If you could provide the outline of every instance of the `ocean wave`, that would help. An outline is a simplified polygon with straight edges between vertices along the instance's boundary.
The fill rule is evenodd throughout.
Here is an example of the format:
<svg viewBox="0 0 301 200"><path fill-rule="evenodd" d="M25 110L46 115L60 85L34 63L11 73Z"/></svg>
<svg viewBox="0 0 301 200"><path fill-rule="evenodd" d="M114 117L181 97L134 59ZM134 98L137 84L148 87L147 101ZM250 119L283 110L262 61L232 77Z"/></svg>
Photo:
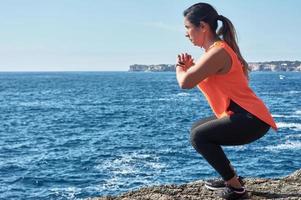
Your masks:
<svg viewBox="0 0 301 200"><path fill-rule="evenodd" d="M301 92L301 91L293 90L289 90L291 91L283 91L273 92L273 95L279 95L292 94L292 95L296 94L300 94ZM261 91L260 94L265 95L269 95L270 97L271 93L268 91Z"/></svg>
<svg viewBox="0 0 301 200"><path fill-rule="evenodd" d="M301 93L301 91L292 90L287 93L293 94L297 94Z"/></svg>
<svg viewBox="0 0 301 200"><path fill-rule="evenodd" d="M272 117L279 118L298 118L301 116L299 115L293 115L287 114L289 115L277 114L272 114Z"/></svg>
<svg viewBox="0 0 301 200"><path fill-rule="evenodd" d="M265 147L264 148L264 149L272 151L277 150L291 150L289 149L296 151L296 150L300 150L301 148L301 142L299 141L287 141L283 144L276 145L272 145Z"/></svg>
<svg viewBox="0 0 301 200"><path fill-rule="evenodd" d="M120 178L115 176L113 177L112 177L108 179L106 179L104 184L101 185L101 189L104 190L113 190L111 189L118 190L122 185L123 183L124 185L124 181Z"/></svg>
<svg viewBox="0 0 301 200"><path fill-rule="evenodd" d="M296 109L295 114L301 115L301 110L297 110Z"/></svg>
<svg viewBox="0 0 301 200"><path fill-rule="evenodd" d="M0 148L4 160L0 169L0 176L3 180L0 198L7 199L13 195L17 199L75 199L93 196L113 195L146 185L171 183L182 184L189 180L201 179L217 176L214 171L189 143L189 121L210 114L210 109L204 97L197 89L186 91L175 88L174 76L166 74L142 74L106 72L107 73L92 73L60 74L59 79L51 73L48 80L28 74L9 76L3 75L0 101L2 144ZM301 93L299 85L301 74L286 75L285 84L273 82L275 74L254 74L254 89L263 95L264 100L275 109L280 134L270 134L249 145L226 148L228 156L248 175L258 174L257 166L266 167L260 159L276 161L275 167L269 167L264 173L276 173L282 176L299 166L301 134L300 128L301 120L301 106L298 99ZM239 163L250 163L249 167ZM273 83L268 85L261 83Z"/></svg>
<svg viewBox="0 0 301 200"><path fill-rule="evenodd" d="M145 172L146 171L154 173L159 172L157 171L166 167L165 165L159 162L159 157L153 155L147 154L141 154L134 152L136 153L128 154L122 154L120 157L113 160L108 160L97 166L96 167L97 169L102 171L104 170L109 172L110 174L119 176L120 175L134 175L132 174L138 175Z"/></svg>
<svg viewBox="0 0 301 200"><path fill-rule="evenodd" d="M182 93L177 93L176 96L192 96L192 94L184 92L180 92Z"/></svg>
<svg viewBox="0 0 301 200"><path fill-rule="evenodd" d="M134 152L134 153L120 155L119 158L112 160L108 160L95 167L99 170L103 172L104 170L109 176L109 178L105 179L103 184L101 184L101 189L108 192L113 190L120 191L127 185L131 182L131 188L133 189L138 186L145 185L149 185L154 184L153 177L160 176L161 169L167 167L159 161L159 157L151 154L142 154ZM133 182L130 177L135 177L135 181Z"/></svg>
<svg viewBox="0 0 301 200"><path fill-rule="evenodd" d="M278 121L277 126L280 130L282 128L286 128L296 131L300 131L301 129L301 123L291 123L283 122L279 122Z"/></svg>
<svg viewBox="0 0 301 200"><path fill-rule="evenodd" d="M182 101L183 99L184 98L180 98L175 96L176 97L169 97L156 99L159 101ZM199 101L199 99L193 96L190 96L189 101ZM182 97L188 97L186 96L179 96ZM155 99L154 101L156 101Z"/></svg>
<svg viewBox="0 0 301 200"><path fill-rule="evenodd" d="M56 196L54 197L59 199L62 198L71 199L75 199L79 200L79 198L76 198L76 195L81 193L81 189L77 187L64 187L60 188L54 187L49 189L51 193L50 194L49 196Z"/></svg>
<svg viewBox="0 0 301 200"><path fill-rule="evenodd" d="M301 138L301 134L293 134L285 136L285 138L290 139L294 138L298 139L296 138Z"/></svg>
<svg viewBox="0 0 301 200"><path fill-rule="evenodd" d="M124 186L130 187L132 191L133 190L140 188L144 186L158 185L161 183L158 181L152 180L145 178L147 177L139 176L135 176L135 181L129 178L123 178L114 176L110 178L105 180L104 183L100 184L96 187L103 191L101 192L104 193L112 193L112 191L118 191L118 193L125 192L129 190Z"/></svg>
<svg viewBox="0 0 301 200"><path fill-rule="evenodd" d="M159 98L158 101L173 101L177 99L174 98Z"/></svg>

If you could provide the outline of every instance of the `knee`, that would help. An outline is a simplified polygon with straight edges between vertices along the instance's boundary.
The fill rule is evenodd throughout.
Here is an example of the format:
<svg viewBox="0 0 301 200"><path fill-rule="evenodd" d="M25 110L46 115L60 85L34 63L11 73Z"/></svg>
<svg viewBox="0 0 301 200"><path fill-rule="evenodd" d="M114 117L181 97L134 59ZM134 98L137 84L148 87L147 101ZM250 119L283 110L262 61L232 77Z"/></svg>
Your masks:
<svg viewBox="0 0 301 200"><path fill-rule="evenodd" d="M192 129L190 133L190 141L191 145L196 149L198 149L202 146L200 145L207 143L207 140L205 136L202 132L197 130L198 129Z"/></svg>

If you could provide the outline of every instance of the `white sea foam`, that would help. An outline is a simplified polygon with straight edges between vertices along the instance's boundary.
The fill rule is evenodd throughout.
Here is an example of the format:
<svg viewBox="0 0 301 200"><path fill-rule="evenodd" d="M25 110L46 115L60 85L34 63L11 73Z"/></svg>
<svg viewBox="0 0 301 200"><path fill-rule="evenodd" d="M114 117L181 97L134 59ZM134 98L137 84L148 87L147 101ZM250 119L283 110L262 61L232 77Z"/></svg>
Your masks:
<svg viewBox="0 0 301 200"><path fill-rule="evenodd" d="M153 155L147 154L141 154L134 152L135 153L127 154L122 154L120 158L117 158L113 160L108 160L103 162L95 167L97 169L100 171L106 171L114 177L118 176L127 175L136 175L146 170L150 172L154 175L161 172L159 171L167 166L161 163L160 164L159 157Z"/></svg>
<svg viewBox="0 0 301 200"><path fill-rule="evenodd" d="M160 98L157 100L162 101L171 101L176 99L174 98Z"/></svg>
<svg viewBox="0 0 301 200"><path fill-rule="evenodd" d="M112 190L115 189L113 190L119 189L120 185L121 187L123 183L122 180L118 177L114 176L114 177L109 178L111 179L106 179L104 184L101 185L103 186L101 186L103 190L110 189L108 190Z"/></svg>
<svg viewBox="0 0 301 200"><path fill-rule="evenodd" d="M295 139L300 138L301 138L301 134L291 134L293 135L288 135L284 137L288 139L297 138Z"/></svg>
<svg viewBox="0 0 301 200"><path fill-rule="evenodd" d="M158 163L148 162L150 163L147 163L145 164L153 169L162 169L166 167L164 164Z"/></svg>
<svg viewBox="0 0 301 200"><path fill-rule="evenodd" d="M181 99L181 98L191 96L191 95L190 93L186 93L182 92L180 93L169 95L165 97L160 98L157 100L162 101L173 101Z"/></svg>
<svg viewBox="0 0 301 200"><path fill-rule="evenodd" d="M301 148L301 142L299 141L287 141L283 144L275 145L273 145L265 147L265 149L273 151L278 150L290 150L288 149L296 150L300 150Z"/></svg>
<svg viewBox="0 0 301 200"><path fill-rule="evenodd" d="M298 91L292 90L287 93L293 94L297 94L301 93L301 91Z"/></svg>
<svg viewBox="0 0 301 200"><path fill-rule="evenodd" d="M181 100L180 101L184 99L187 99L188 97L189 101L199 101L199 100L198 96L190 94L191 93L177 93L179 94L175 94L165 97L158 98L157 100L162 101L177 101Z"/></svg>
<svg viewBox="0 0 301 200"><path fill-rule="evenodd" d="M97 169L103 173L103 172L109 175L110 177L103 181L105 182L98 186L101 190L105 190L109 191L122 189L124 186L130 182L133 182L130 177L135 177L135 182L140 184L138 185L150 185L155 184L154 180L161 175L161 170L166 168L165 164L161 163L159 157L153 154L135 152L132 153L124 154L119 155L118 158L109 159L104 161L100 164L95 167ZM154 177L156 178L149 178Z"/></svg>
<svg viewBox="0 0 301 200"><path fill-rule="evenodd" d="M135 165L129 168L128 168L124 164L120 166L112 165L115 170L111 171L111 176L109 179L103 180L106 182L97 187L99 187L103 190L108 190L110 191L115 190L119 190L125 186L123 185L129 184L127 183L132 182L130 176L124 177L126 176L122 176L126 173L127 174L129 173L135 176L135 181L136 183L140 183L140 185L149 185L154 184L154 181L150 179L146 179L144 175L140 175L140 173L144 173L146 172ZM153 176L159 176L160 172L161 166L160 164L147 162L143 165L145 166L149 166L153 169L151 174Z"/></svg>
<svg viewBox="0 0 301 200"><path fill-rule="evenodd" d="M284 128L288 128L295 131L300 131L301 129L301 123L291 123L283 122L279 122L278 121L277 126L279 129Z"/></svg>
<svg viewBox="0 0 301 200"><path fill-rule="evenodd" d="M282 95L291 94L289 95L300 94L301 92L301 91L292 90L288 91L281 91L275 92L277 91L273 92L273 95ZM272 93L268 92L260 92L261 95L269 95Z"/></svg>
<svg viewBox="0 0 301 200"><path fill-rule="evenodd" d="M102 171L102 170L106 170L113 174L118 175L130 174L134 174L138 172L134 165L133 164L133 158L127 155L124 156L118 159L110 160L104 162L100 165L96 166L96 168Z"/></svg>
<svg viewBox="0 0 301 200"><path fill-rule="evenodd" d="M295 114L291 115L287 114L289 115L277 114L272 114L273 117L280 118L299 118L300 116L301 115L297 115Z"/></svg>
<svg viewBox="0 0 301 200"><path fill-rule="evenodd" d="M294 112L296 113L294 114L301 115L301 110L298 110Z"/></svg>
<svg viewBox="0 0 301 200"><path fill-rule="evenodd" d="M178 93L177 96L191 96L191 94L190 93L180 92L182 93Z"/></svg>
<svg viewBox="0 0 301 200"><path fill-rule="evenodd" d="M273 117L284 118L300 118L301 116L301 110L297 110L291 113L289 113L275 114L276 113L272 114Z"/></svg>
<svg viewBox="0 0 301 200"><path fill-rule="evenodd" d="M224 146L225 149L228 149L231 150L229 149L237 151L242 151L248 149L248 146L244 145L240 145L242 146Z"/></svg>
<svg viewBox="0 0 301 200"><path fill-rule="evenodd" d="M54 192L57 196L63 197L67 199L75 199L76 194L77 194L81 193L81 189L76 187L72 187L60 188L54 187L56 188L50 188L50 191ZM76 199L78 199L77 197Z"/></svg>

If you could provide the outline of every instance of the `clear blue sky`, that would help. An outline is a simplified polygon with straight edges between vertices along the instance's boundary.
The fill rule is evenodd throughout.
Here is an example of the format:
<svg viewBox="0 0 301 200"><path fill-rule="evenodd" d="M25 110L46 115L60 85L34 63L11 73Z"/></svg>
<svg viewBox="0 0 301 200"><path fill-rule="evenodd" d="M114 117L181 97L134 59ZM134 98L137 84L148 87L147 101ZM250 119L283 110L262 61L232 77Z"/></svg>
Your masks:
<svg viewBox="0 0 301 200"><path fill-rule="evenodd" d="M130 64L150 64L175 63L177 53L184 52L190 53L195 57L200 56L204 51L191 45L189 41L184 37L183 10L198 1L188 0L1 0L0 5L0 71L127 71ZM225 1L219 0L205 1L213 5L219 13L229 18L235 26L238 34L239 44L243 55L247 61L296 60L301 60L301 42L299 38L301 34L301 16L300 12L301 1L293 0L229 0Z"/></svg>

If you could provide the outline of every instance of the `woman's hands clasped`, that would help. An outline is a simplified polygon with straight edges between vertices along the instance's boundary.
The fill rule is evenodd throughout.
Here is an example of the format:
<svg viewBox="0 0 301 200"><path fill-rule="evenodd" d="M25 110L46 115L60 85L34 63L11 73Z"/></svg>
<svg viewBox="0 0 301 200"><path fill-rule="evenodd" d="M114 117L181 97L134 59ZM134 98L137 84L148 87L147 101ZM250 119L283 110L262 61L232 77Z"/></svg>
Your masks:
<svg viewBox="0 0 301 200"><path fill-rule="evenodd" d="M192 66L194 65L194 60L191 55L190 55L186 53L182 53L178 55L177 58L177 62L176 66L178 66L182 68L186 71L187 70Z"/></svg>

